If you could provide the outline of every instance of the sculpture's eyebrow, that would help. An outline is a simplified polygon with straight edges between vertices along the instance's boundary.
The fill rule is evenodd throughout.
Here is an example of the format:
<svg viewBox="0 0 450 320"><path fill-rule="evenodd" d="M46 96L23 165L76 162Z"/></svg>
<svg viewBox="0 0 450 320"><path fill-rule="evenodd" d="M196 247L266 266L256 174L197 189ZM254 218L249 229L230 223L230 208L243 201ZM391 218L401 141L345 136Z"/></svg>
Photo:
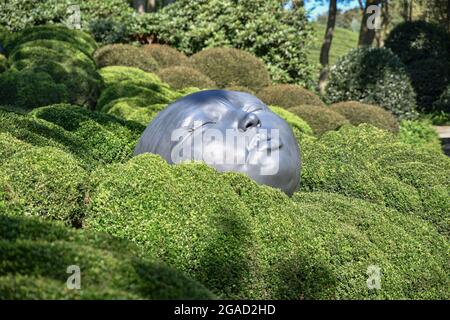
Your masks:
<svg viewBox="0 0 450 320"><path fill-rule="evenodd" d="M255 105L249 104L251 105L246 105L241 109L244 111L250 113L263 110L265 109L261 106L259 105Z"/></svg>

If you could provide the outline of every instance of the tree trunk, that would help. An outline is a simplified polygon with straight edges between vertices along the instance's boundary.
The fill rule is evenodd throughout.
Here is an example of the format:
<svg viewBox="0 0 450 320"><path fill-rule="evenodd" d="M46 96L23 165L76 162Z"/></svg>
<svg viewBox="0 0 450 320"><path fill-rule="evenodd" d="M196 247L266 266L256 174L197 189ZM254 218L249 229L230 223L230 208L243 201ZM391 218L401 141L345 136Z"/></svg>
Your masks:
<svg viewBox="0 0 450 320"><path fill-rule="evenodd" d="M133 8L140 14L144 14L146 11L146 0L133 0Z"/></svg>
<svg viewBox="0 0 450 320"><path fill-rule="evenodd" d="M155 12L157 11L157 7L156 0L147 0L147 10L145 11L150 12Z"/></svg>
<svg viewBox="0 0 450 320"><path fill-rule="evenodd" d="M320 62L322 66L322 69L320 73L318 86L321 93L324 94L329 74L329 54L333 38L334 31L336 22L337 6L337 0L330 0L330 4L328 16L327 25L323 43L321 49L320 58Z"/></svg>
<svg viewBox="0 0 450 320"><path fill-rule="evenodd" d="M359 47L370 46L371 46L375 37L375 29L371 28L369 28L368 23L369 18L374 14L368 12L368 8L372 5L379 5L381 2L381 0L367 0L366 5L364 9L363 15L360 32L358 44Z"/></svg>

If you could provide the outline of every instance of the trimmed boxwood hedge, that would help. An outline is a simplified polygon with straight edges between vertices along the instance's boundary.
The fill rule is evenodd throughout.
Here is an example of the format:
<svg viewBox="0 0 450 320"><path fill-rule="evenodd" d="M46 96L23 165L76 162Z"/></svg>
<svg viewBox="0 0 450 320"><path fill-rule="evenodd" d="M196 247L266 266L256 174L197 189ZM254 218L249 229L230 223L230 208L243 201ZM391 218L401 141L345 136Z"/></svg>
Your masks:
<svg viewBox="0 0 450 320"><path fill-rule="evenodd" d="M290 125L297 140L297 141L301 141L302 137L306 134L307 135L312 135L313 131L306 121L301 118L293 113L283 108L275 106L270 106L270 109L280 117L282 118Z"/></svg>
<svg viewBox="0 0 450 320"><path fill-rule="evenodd" d="M425 148L440 152L442 148L439 136L437 132L433 127L431 121L421 120L404 120L400 122L400 126L399 137L402 142L410 144L415 146L418 148Z"/></svg>
<svg viewBox="0 0 450 320"><path fill-rule="evenodd" d="M325 106L324 102L314 93L297 85L287 84L280 84L276 85L272 85L264 88L256 94L261 100L267 104L280 106L287 109L301 105Z"/></svg>
<svg viewBox="0 0 450 320"><path fill-rule="evenodd" d="M8 133L20 140L39 147L50 146L55 147L71 154L80 161L82 166L89 170L96 166L107 163L126 161L132 156L135 145L145 127L133 122L129 122L111 115L90 111L85 108L63 104L35 109L30 115L21 115L0 109L0 120L3 124L0 128L0 132Z"/></svg>
<svg viewBox="0 0 450 320"><path fill-rule="evenodd" d="M91 204L84 222L85 229L104 231L121 238L132 240L140 247L144 256L159 258L203 283L215 293L225 298L270 299L316 299L449 298L449 243L431 224L419 217L394 210L383 205L334 194L320 193L297 193L292 200L278 190L258 185L245 176L234 173L220 174L207 166L198 164L168 165L160 156L145 154L132 159L126 164L119 164L100 169L92 175L90 191ZM382 290L369 290L366 285L367 269L371 265L378 265L382 270Z"/></svg>
<svg viewBox="0 0 450 320"><path fill-rule="evenodd" d="M302 178L301 189L305 191L322 191L333 192L386 205L408 215L415 215L433 223L439 232L449 237L450 233L450 221L448 213L448 208L450 196L450 160L442 153L429 150L422 150L399 141L398 137L388 132L364 124L357 127L346 126L337 132L329 132L322 136L316 141L304 140L302 146ZM426 179L430 183L417 186L416 179ZM422 165L423 171L414 169L417 165ZM435 178L437 172L441 178ZM405 177L402 172L408 172Z"/></svg>
<svg viewBox="0 0 450 320"><path fill-rule="evenodd" d="M397 119L389 112L377 106L365 104L353 101L343 102L334 104L330 106L330 109L334 111L339 113L349 120L351 124L356 126L360 124L365 123L370 124L381 129L384 129L393 132L399 132L399 125Z"/></svg>
<svg viewBox="0 0 450 320"><path fill-rule="evenodd" d="M154 58L150 55L146 53L138 47L132 45L124 44L113 44L111 45L107 45L98 49L94 54L94 59L98 67L100 68L108 66L124 66L135 67L140 69L144 71L152 72L158 69L158 64Z"/></svg>
<svg viewBox="0 0 450 320"><path fill-rule="evenodd" d="M300 105L287 110L294 114L306 121L313 131L315 135L321 135L327 131L336 130L346 124L350 123L344 116L338 113L327 107L316 106L306 105Z"/></svg>
<svg viewBox="0 0 450 320"><path fill-rule="evenodd" d="M155 44L148 45L142 46L142 50L147 54L151 56L157 63L159 68L166 68L178 66L188 66L189 62L188 57L183 53L174 48L167 45Z"/></svg>
<svg viewBox="0 0 450 320"><path fill-rule="evenodd" d="M178 66L162 69L157 72L162 81L170 85L172 88L177 90L189 87L205 88L209 88L211 89L216 87L215 83L211 79L200 72L192 68L188 67Z"/></svg>
<svg viewBox="0 0 450 320"><path fill-rule="evenodd" d="M270 84L270 76L264 63L252 54L242 50L231 48L214 48L210 49L206 49L191 56L190 60L191 66L207 76L215 82L219 88L225 88L234 85L244 86L256 91Z"/></svg>
<svg viewBox="0 0 450 320"><path fill-rule="evenodd" d="M137 256L138 250L128 243L103 234L94 234L69 229L59 224L44 222L34 218L12 217L0 209L0 299L161 299L210 299L215 297L204 286L159 262L146 260ZM81 272L81 290L68 290L66 282L70 274L65 272L70 265L79 265Z"/></svg>
<svg viewBox="0 0 450 320"><path fill-rule="evenodd" d="M23 208L22 215L40 216L47 219L63 221L70 225L79 225L82 219L84 199L83 189L86 181L87 175L84 169L80 167L78 161L69 154L52 147L43 147L41 148L30 148L15 154L4 162L0 170L0 187L3 191L4 199L12 206L18 206Z"/></svg>

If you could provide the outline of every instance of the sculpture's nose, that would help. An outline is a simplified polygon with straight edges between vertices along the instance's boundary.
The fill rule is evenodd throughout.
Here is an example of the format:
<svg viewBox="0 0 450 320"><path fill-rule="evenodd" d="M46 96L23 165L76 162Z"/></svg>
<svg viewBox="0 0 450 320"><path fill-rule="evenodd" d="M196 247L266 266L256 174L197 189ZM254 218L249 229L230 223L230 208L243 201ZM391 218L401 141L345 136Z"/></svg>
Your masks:
<svg viewBox="0 0 450 320"><path fill-rule="evenodd" d="M246 131L251 128L259 126L261 123L260 118L259 120L258 116L253 113L247 113L240 121L238 125L238 128L241 130Z"/></svg>

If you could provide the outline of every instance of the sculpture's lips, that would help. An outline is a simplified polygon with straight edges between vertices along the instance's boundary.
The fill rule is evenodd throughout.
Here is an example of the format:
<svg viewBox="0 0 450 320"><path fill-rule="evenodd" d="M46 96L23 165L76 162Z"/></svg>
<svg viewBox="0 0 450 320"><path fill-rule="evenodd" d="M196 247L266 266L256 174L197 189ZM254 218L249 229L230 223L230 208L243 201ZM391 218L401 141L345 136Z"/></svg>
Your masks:
<svg viewBox="0 0 450 320"><path fill-rule="evenodd" d="M248 145L248 150L255 150L259 151L270 150L275 150L280 149L283 145L283 144L280 139L273 139L270 137L262 139L259 135L255 135L251 140L249 144Z"/></svg>

